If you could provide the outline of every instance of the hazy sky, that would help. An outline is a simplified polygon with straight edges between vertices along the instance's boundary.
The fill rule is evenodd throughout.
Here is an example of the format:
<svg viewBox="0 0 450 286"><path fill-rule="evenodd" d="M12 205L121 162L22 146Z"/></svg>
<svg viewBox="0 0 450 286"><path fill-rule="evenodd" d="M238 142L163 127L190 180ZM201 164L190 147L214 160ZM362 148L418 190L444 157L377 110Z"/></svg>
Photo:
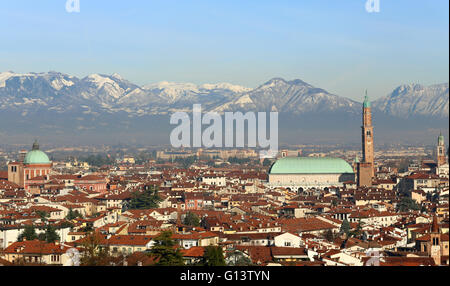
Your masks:
<svg viewBox="0 0 450 286"><path fill-rule="evenodd" d="M30 72L58 71L82 77L92 73L119 74L137 84L146 84L161 81L172 81L202 83L226 82L255 87L274 77L289 79L298 78L336 94L360 100L366 87L373 98L384 96L400 84L411 83L431 84L449 82L449 0L380 0L381 13L366 13L364 0L206 0L202 1L186 0L81 0L81 13L67 13L65 9L66 0L0 0L0 71Z"/></svg>

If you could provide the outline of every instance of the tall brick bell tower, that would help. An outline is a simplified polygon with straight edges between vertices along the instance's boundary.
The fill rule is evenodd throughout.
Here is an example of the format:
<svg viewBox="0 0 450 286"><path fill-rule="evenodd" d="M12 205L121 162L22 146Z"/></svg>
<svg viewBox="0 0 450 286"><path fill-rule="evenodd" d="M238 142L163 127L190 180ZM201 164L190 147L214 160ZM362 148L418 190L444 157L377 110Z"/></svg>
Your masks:
<svg viewBox="0 0 450 286"><path fill-rule="evenodd" d="M362 143L362 148L363 158L362 162L358 163L357 168L358 182L358 186L372 186L372 180L375 176L374 161L374 141L373 137L374 133L374 129L372 123L372 118L371 103L369 99L366 90L366 93L363 105L363 110Z"/></svg>

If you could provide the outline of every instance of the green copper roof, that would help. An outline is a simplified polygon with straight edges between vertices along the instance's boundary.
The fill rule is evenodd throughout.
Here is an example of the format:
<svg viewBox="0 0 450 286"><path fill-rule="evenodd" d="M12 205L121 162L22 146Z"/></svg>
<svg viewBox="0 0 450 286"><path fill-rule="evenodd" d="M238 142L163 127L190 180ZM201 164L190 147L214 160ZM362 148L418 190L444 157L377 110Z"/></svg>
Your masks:
<svg viewBox="0 0 450 286"><path fill-rule="evenodd" d="M366 93L363 105L365 109L366 108L370 108L371 107L371 103L367 94L367 90Z"/></svg>
<svg viewBox="0 0 450 286"><path fill-rule="evenodd" d="M39 150L34 150L29 152L28 152L24 160L24 164L49 164L51 163L47 155L43 152Z"/></svg>
<svg viewBox="0 0 450 286"><path fill-rule="evenodd" d="M441 131L439 138L438 136L438 143L441 145L445 144L444 143L444 136L443 136Z"/></svg>
<svg viewBox="0 0 450 286"><path fill-rule="evenodd" d="M303 157L289 157L280 159L273 164L270 171L270 174L335 174L350 173L354 173L353 169L345 160L338 158L325 158Z"/></svg>
<svg viewBox="0 0 450 286"><path fill-rule="evenodd" d="M33 164L50 164L51 162L48 157L45 153L39 150L39 145L36 140L36 142L33 145L32 151L28 152L24 160L24 164L28 164L26 165Z"/></svg>

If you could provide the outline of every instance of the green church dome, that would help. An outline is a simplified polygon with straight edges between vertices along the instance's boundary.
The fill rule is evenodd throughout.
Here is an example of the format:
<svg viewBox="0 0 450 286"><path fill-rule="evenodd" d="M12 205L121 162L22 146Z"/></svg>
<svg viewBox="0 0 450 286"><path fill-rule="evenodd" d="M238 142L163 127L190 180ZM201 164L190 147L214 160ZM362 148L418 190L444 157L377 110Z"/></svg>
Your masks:
<svg viewBox="0 0 450 286"><path fill-rule="evenodd" d="M28 165L33 164L51 164L51 161L50 161L48 156L43 152L39 150L39 146L37 142L36 141L33 145L33 147L32 151L28 152L24 160L24 164Z"/></svg>
<svg viewBox="0 0 450 286"><path fill-rule="evenodd" d="M353 168L344 160L339 158L326 158L304 157L288 157L277 160L271 167L270 174L343 174L348 173L353 174L354 172Z"/></svg>

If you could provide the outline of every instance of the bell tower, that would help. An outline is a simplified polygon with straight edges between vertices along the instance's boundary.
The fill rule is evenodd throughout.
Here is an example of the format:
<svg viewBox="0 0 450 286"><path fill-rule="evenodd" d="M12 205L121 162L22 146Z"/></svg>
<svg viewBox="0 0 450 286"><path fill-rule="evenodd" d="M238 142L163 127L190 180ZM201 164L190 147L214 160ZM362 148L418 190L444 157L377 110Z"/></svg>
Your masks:
<svg viewBox="0 0 450 286"><path fill-rule="evenodd" d="M366 90L366 93L363 105L363 115L362 138L362 143L363 163L371 164L371 171L370 171L372 178L375 177L374 166L374 141L373 137L374 133L374 129L372 123L372 116L371 103L368 96Z"/></svg>
<svg viewBox="0 0 450 286"><path fill-rule="evenodd" d="M444 137L441 132L440 136L438 138L437 153L437 163L438 167L442 166L442 165L446 164L446 157L445 146Z"/></svg>
<svg viewBox="0 0 450 286"><path fill-rule="evenodd" d="M430 237L430 245L431 243L430 250L430 255L434 260L436 264L437 265L441 265L441 246L440 237L441 239L440 231L438 223L436 216L434 216L431 228Z"/></svg>

